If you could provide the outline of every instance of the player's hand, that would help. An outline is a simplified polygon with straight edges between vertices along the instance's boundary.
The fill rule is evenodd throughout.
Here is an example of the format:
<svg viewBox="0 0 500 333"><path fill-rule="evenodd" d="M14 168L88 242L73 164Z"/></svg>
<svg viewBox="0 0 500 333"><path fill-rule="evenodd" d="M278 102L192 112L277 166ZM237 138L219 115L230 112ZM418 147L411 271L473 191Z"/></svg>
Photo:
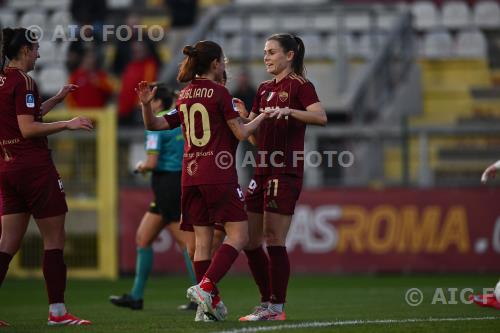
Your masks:
<svg viewBox="0 0 500 333"><path fill-rule="evenodd" d="M496 165L498 162L497 163L490 165L483 173L481 178L481 182L484 184L490 179L496 178L495 177L497 172L497 168Z"/></svg>
<svg viewBox="0 0 500 333"><path fill-rule="evenodd" d="M134 173L139 173L143 174L147 172L145 171L149 171L145 168L145 163L142 161L138 161L136 164L134 171Z"/></svg>
<svg viewBox="0 0 500 333"><path fill-rule="evenodd" d="M241 99L237 98L233 98L233 101L235 105L240 116L240 117L244 118L248 118L249 113L246 109L246 107L244 103Z"/></svg>
<svg viewBox="0 0 500 333"><path fill-rule="evenodd" d="M87 131L91 131L93 129L93 125L91 121L87 118L79 116L67 121L67 129L71 130L75 130L82 129Z"/></svg>
<svg viewBox="0 0 500 333"><path fill-rule="evenodd" d="M55 96L55 98L61 101L71 92L76 91L79 87L78 85L72 84L66 84L61 88Z"/></svg>
<svg viewBox="0 0 500 333"><path fill-rule="evenodd" d="M151 102L154 97L155 93L156 93L157 87L155 87L151 90L148 83L145 81L141 81L135 89L139 99L142 104L147 104Z"/></svg>
<svg viewBox="0 0 500 333"><path fill-rule="evenodd" d="M274 108L266 109L265 112L269 114L269 117L275 117L278 119L282 118L280 117L285 117L290 115L291 113L291 108L290 110L287 106L286 108Z"/></svg>

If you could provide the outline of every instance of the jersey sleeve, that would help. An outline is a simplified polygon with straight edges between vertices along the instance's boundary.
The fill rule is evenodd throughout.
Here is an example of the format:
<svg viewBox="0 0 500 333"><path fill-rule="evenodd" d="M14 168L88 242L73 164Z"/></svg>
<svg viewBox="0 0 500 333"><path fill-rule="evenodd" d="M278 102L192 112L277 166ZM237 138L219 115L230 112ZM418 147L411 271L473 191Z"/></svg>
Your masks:
<svg viewBox="0 0 500 333"><path fill-rule="evenodd" d="M306 108L311 105L320 101L319 100L314 85L310 82L309 81L299 86L298 93L298 98L302 105Z"/></svg>
<svg viewBox="0 0 500 333"><path fill-rule="evenodd" d="M221 98L222 108L224 117L226 121L239 117L239 114L235 105L232 97L225 87L220 87L223 89L220 89L222 97Z"/></svg>
<svg viewBox="0 0 500 333"><path fill-rule="evenodd" d="M178 112L177 109L174 109L167 113L163 116L168 123L171 130L172 129L179 127L181 123L180 117Z"/></svg>
<svg viewBox="0 0 500 333"><path fill-rule="evenodd" d="M40 106L39 104L37 90L36 91L35 83L32 78L25 74L19 74L23 76L18 80L14 88L15 103L16 111L16 115L31 115L35 116Z"/></svg>
<svg viewBox="0 0 500 333"><path fill-rule="evenodd" d="M151 131L147 131L146 134L146 141L145 145L146 153L151 154L155 154L159 153L160 148L161 144L161 139L160 132L156 131L156 132Z"/></svg>

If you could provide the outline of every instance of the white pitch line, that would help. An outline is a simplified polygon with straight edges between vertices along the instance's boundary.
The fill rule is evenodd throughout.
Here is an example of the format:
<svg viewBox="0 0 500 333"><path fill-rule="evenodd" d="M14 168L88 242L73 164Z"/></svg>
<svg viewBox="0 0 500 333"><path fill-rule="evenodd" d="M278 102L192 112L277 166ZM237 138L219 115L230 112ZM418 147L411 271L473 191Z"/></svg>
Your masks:
<svg viewBox="0 0 500 333"><path fill-rule="evenodd" d="M411 323L434 322L446 322L467 321L496 320L500 319L500 317L494 317L490 316L488 317L467 317L445 318L424 318L402 319L365 320L352 320L328 322L307 322L296 324L290 324L270 326L265 326L249 327L229 330L217 331L212 333L249 333L256 332L275 331L289 329L314 328L319 328L333 326L349 326L375 324L402 324Z"/></svg>

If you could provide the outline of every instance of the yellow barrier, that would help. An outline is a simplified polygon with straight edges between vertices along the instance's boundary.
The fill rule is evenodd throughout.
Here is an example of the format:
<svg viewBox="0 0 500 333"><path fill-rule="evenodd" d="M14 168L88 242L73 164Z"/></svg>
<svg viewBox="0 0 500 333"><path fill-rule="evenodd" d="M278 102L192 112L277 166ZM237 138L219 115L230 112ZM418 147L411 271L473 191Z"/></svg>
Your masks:
<svg viewBox="0 0 500 333"><path fill-rule="evenodd" d="M91 143L89 151L93 155L90 161L93 165L88 165L84 170L91 171L84 181L91 182L88 193L82 193L71 188L78 188L79 181L86 176L75 173L76 186L71 186L72 177L69 181L62 176L65 185L67 199L69 210L66 226L71 226L72 215L78 215L79 211L84 217L77 227L81 229L92 229L93 221L88 222L84 219L90 216L95 216L95 230L79 230L72 234L68 234L65 251L65 257L71 256L77 259L68 261L68 276L80 278L106 278L115 279L118 275L117 212L117 141L116 118L114 110L109 109L92 110L52 111L43 118L47 121L67 120L78 115L83 115L91 119L95 126L95 134L80 140L85 144ZM30 237L26 237L22 247L11 263L9 275L20 277L38 277L42 275L40 268L41 240L37 232L33 232ZM67 169L79 168L78 158L81 153L76 145L71 142L78 142L78 132L60 134L62 138L58 140L57 135L48 137L50 142L70 143L69 148L72 155L76 160ZM58 156L57 149L52 152L58 169L57 157L66 158L68 156ZM78 244L86 244L89 246L78 246ZM60 155L69 153L64 151Z"/></svg>

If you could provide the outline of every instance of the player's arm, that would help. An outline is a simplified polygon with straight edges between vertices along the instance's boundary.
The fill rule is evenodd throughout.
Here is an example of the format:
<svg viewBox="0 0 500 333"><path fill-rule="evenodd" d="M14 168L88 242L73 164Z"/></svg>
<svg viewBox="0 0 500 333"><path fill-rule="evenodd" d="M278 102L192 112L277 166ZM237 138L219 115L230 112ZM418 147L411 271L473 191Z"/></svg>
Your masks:
<svg viewBox="0 0 500 333"><path fill-rule="evenodd" d="M286 108L280 108L270 109L265 112L269 113L270 117L275 117L279 119L284 116L290 116L305 123L323 126L327 125L327 118L326 113L323 107L319 101L308 106L305 111L301 110Z"/></svg>
<svg viewBox="0 0 500 333"><path fill-rule="evenodd" d="M226 121L227 122L231 130L237 139L241 141L248 139L257 129L260 124L268 116L266 113L262 113L256 117L248 123L246 125L240 116Z"/></svg>
<svg viewBox="0 0 500 333"><path fill-rule="evenodd" d="M164 117L158 117L154 114L151 106L151 102L158 87L154 87L152 91L146 81L141 81L135 90L141 103L142 113L145 128L148 130L152 130L154 131L170 129L169 123L167 121Z"/></svg>
<svg viewBox="0 0 500 333"><path fill-rule="evenodd" d="M62 87L56 95L50 98L41 104L41 108L42 114L43 115L47 114L50 111L58 104L64 100L69 93L74 91L79 88L77 85L73 84L67 84Z"/></svg>
<svg viewBox="0 0 500 333"><path fill-rule="evenodd" d="M242 100L237 98L232 98L235 103L241 118L244 124L250 123L251 121L257 117L257 114L253 113L254 112L249 113L247 110L245 105ZM257 142L256 136L258 132L258 128L253 134L248 137L248 141L253 145L256 146Z"/></svg>
<svg viewBox="0 0 500 333"><path fill-rule="evenodd" d="M84 117L79 116L67 121L59 121L50 123L36 122L33 115L22 114L17 116L19 128L23 137L27 139L37 137L41 137L60 132L66 130L76 130L81 129L91 131L93 128L92 122L88 119Z"/></svg>
<svg viewBox="0 0 500 333"><path fill-rule="evenodd" d="M148 153L145 161L140 161L136 164L136 168L135 170L139 173L146 173L146 172L154 170L156 168L158 161L158 153Z"/></svg>
<svg viewBox="0 0 500 333"><path fill-rule="evenodd" d="M500 160L491 165L484 171L482 175L481 180L482 183L486 183L489 179L491 179L495 178L497 171L500 170Z"/></svg>

